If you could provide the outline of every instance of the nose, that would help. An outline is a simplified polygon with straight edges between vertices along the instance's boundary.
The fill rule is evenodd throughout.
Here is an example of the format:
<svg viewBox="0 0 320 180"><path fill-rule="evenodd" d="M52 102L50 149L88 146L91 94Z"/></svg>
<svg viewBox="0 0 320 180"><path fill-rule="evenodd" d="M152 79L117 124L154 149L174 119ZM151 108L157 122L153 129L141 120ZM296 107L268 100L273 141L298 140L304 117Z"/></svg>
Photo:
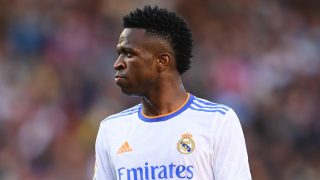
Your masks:
<svg viewBox="0 0 320 180"><path fill-rule="evenodd" d="M121 54L120 54L118 58L115 62L114 65L114 69L117 70L121 70L126 68L126 65L124 60Z"/></svg>

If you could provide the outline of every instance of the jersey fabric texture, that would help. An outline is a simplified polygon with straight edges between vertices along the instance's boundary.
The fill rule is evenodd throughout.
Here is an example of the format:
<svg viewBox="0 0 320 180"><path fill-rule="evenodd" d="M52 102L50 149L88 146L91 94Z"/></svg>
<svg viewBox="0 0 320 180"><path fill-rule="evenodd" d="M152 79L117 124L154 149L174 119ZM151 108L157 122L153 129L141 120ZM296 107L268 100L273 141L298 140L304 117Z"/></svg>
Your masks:
<svg viewBox="0 0 320 180"><path fill-rule="evenodd" d="M186 102L174 112L164 115L153 117L149 117L143 114L141 108L140 104L116 114L110 116L101 122L96 141L96 163L94 179L99 180L140 180L163 179L221 180L250 180L251 178L245 141L241 126L237 116L233 110L225 105L213 103L189 94Z"/></svg>

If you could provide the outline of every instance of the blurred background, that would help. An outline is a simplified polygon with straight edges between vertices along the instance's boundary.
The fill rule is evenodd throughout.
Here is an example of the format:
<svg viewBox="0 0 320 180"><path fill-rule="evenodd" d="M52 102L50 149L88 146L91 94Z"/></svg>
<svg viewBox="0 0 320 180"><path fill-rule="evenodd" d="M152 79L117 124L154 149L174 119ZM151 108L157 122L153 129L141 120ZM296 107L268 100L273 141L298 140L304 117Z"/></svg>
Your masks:
<svg viewBox="0 0 320 180"><path fill-rule="evenodd" d="M115 48L122 28L122 17L131 10L146 4L157 5L175 11L187 21L193 31L194 45L194 56L192 60L192 68L183 76L186 89L195 95L215 102L224 103L234 108L239 116L245 133L252 175L254 180L320 180L320 0L187 0L133 0L0 0L0 180L83 180L92 178L94 163L94 143L100 121L111 114L138 103L139 99L125 96L113 82L114 76L113 64L117 57Z"/></svg>

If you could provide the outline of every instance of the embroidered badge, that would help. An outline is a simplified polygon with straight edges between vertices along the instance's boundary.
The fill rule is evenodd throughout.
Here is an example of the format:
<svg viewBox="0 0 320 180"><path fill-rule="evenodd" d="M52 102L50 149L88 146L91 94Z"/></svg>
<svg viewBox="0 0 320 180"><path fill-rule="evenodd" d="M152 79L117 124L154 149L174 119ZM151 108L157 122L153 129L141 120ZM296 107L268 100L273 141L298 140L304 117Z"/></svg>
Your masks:
<svg viewBox="0 0 320 180"><path fill-rule="evenodd" d="M185 133L180 136L182 137L177 143L177 149L180 153L185 154L189 154L193 152L195 148L195 143L193 139L192 138L192 134L186 133Z"/></svg>

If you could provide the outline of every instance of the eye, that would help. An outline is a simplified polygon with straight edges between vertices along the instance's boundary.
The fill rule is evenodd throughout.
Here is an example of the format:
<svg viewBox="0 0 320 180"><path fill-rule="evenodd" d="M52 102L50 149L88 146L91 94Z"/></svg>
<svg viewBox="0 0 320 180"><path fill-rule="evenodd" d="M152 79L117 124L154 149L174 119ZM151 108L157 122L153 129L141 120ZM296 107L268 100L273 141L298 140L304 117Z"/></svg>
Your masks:
<svg viewBox="0 0 320 180"><path fill-rule="evenodd" d="M128 51L124 52L124 55L128 58L132 58L133 56L134 55L130 52L126 52Z"/></svg>
<svg viewBox="0 0 320 180"><path fill-rule="evenodd" d="M134 55L135 54L125 49L120 49L122 50L118 50L117 52L119 56L123 55L124 56L127 58L132 58Z"/></svg>

